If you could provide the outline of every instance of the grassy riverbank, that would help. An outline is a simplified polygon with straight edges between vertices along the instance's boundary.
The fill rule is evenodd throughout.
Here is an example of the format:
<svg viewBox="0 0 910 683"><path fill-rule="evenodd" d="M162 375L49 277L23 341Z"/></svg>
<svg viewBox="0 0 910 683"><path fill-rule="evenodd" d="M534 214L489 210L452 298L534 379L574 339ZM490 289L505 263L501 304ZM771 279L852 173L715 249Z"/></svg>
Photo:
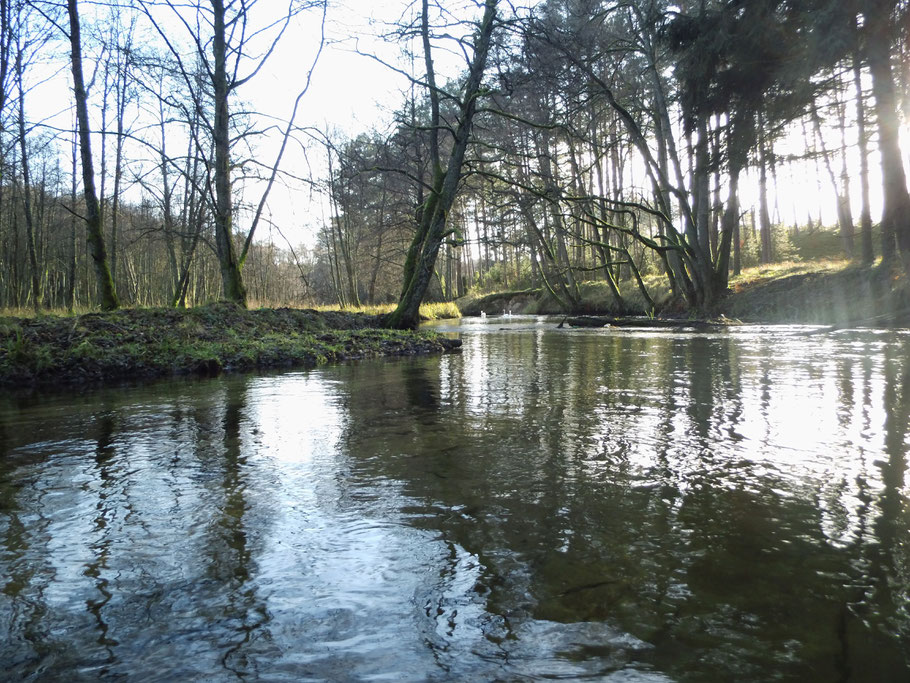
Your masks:
<svg viewBox="0 0 910 683"><path fill-rule="evenodd" d="M281 367L311 367L325 362L384 356L438 353L454 348L454 342L429 332L413 333L376 329L377 316L386 309L351 311L276 308L246 310L222 302L187 310L159 309L130 309L109 313L89 313L78 315L0 316L0 385L25 385L158 377L179 374L216 374L223 371ZM897 269L859 267L842 261L810 261L748 269L732 280L730 292L711 314L751 322L910 327L910 287L906 274ZM560 314L565 312L541 290L496 293L459 300L462 313ZM581 285L582 303L576 314L615 315L608 289L601 281ZM658 314L685 315L671 300L662 279L656 278L647 284L658 305ZM427 307L423 314L428 319L459 316L459 310L452 304ZM638 289L623 291L628 305L646 312Z"/></svg>
<svg viewBox="0 0 910 683"><path fill-rule="evenodd" d="M899 268L863 267L844 261L820 260L777 264L746 269L730 281L730 291L709 314L751 322L910 327L910 284L906 275ZM509 312L516 314L561 314L565 312L544 290L537 289L468 296L458 301L464 315L494 314ZM619 315L606 284L601 281L580 284L581 304L573 313L595 315ZM670 297L664 278L653 276L645 281L657 306L657 314L678 316L687 314ZM630 313L643 315L648 313L642 296L634 285L624 282L622 293Z"/></svg>
<svg viewBox="0 0 910 683"><path fill-rule="evenodd" d="M878 264L868 268L843 259L843 243L837 230L818 228L779 236L778 254L793 260L744 268L740 274L731 278L729 292L712 310L703 313L702 317L723 316L749 322L904 327L910 327L910 285L906 272L898 265L888 269ZM457 301L464 315L494 314L504 312L535 314L561 314L565 312L543 289L510 292L476 293ZM606 284L601 281L581 283L579 308L571 313L592 315L649 314L648 305L635 283L627 280L619 286L627 309L620 312ZM690 315L678 302L672 299L665 276L653 274L644 278L646 287L656 306L655 314L676 317ZM874 244L881 243L877 228L873 232ZM752 253L750 260L755 264L758 255Z"/></svg>
<svg viewBox="0 0 910 683"><path fill-rule="evenodd" d="M910 284L906 274L896 266L892 268L855 266L843 261L781 264L756 269L731 282L731 291L719 308L726 316L754 322L816 324L841 326L910 327Z"/></svg>
<svg viewBox="0 0 910 683"><path fill-rule="evenodd" d="M216 374L224 370L283 367L311 367L325 362L370 357L440 353L455 347L452 341L429 332L404 332L375 329L376 317L358 313L287 309L244 310L229 304L213 304L187 310L159 309L129 309L108 313L91 313L75 316L0 317L0 384L41 384L157 377L180 374Z"/></svg>

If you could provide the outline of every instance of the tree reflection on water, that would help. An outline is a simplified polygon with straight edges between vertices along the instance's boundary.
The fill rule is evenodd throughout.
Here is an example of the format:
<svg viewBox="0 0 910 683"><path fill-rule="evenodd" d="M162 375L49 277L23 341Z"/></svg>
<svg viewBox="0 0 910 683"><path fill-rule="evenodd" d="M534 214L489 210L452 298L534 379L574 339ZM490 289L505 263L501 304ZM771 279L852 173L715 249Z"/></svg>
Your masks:
<svg viewBox="0 0 910 683"><path fill-rule="evenodd" d="M499 334L466 334L462 355L353 364L309 372L177 382L81 396L5 397L0 408L0 568L5 576L0 615L10 636L0 650L11 676L72 673L74 678L357 678L382 674L402 680L598 676L620 671L655 680L902 678L910 669L910 522L906 480L910 403L906 336L858 332L805 336L784 328L705 335L554 330L534 325Z"/></svg>

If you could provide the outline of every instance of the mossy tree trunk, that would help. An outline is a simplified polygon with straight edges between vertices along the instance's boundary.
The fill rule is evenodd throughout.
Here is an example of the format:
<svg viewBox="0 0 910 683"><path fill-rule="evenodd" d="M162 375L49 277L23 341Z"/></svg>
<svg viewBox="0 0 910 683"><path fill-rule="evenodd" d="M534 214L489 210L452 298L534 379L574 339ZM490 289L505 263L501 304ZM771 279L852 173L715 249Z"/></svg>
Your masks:
<svg viewBox="0 0 910 683"><path fill-rule="evenodd" d="M245 307L247 297L241 271L241 267L233 240L233 210L231 190L229 113L228 102L230 90L226 68L226 42L225 9L223 0L212 0L213 16L213 37L212 44L214 64L212 75L215 108L213 132L215 152L215 221L216 248L218 253L224 298Z"/></svg>
<svg viewBox="0 0 910 683"><path fill-rule="evenodd" d="M432 179L428 195L419 213L417 229L408 251L405 264L402 291L397 308L385 317L384 326L397 329L415 329L419 320L419 309L433 276L435 263L442 243L452 232L447 227L447 218L456 196L461 179L464 162L491 41L498 0L486 0L482 19L474 40L473 52L463 96L458 103L459 112L458 123L452 133L454 138L445 169L442 164L439 136L443 129L440 111L440 91L436 85L431 48L427 0L423 0L421 30L425 57L427 84L431 108L430 131L431 129L430 156Z"/></svg>
<svg viewBox="0 0 910 683"><path fill-rule="evenodd" d="M75 215L71 214L69 227L67 275L67 279L65 295L66 312L73 313L75 305L76 282L77 274L77 223ZM76 206L78 195L77 177L78 169L78 135L74 130L71 149L71 179L70 198L72 206Z"/></svg>

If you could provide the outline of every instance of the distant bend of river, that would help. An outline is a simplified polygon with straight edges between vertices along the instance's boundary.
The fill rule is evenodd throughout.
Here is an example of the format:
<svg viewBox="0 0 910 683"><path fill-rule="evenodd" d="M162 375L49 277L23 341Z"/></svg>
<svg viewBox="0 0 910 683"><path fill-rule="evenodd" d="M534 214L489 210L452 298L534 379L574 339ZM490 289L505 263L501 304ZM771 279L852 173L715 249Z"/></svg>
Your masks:
<svg viewBox="0 0 910 683"><path fill-rule="evenodd" d="M460 355L346 364L301 372L234 376L65 393L6 393L0 402L0 678L25 681L93 680L436 681L570 679L618 681L910 681L910 331L847 330L831 333L796 327L746 327L718 333L632 330L561 330L543 317L490 318L438 325L465 341Z"/></svg>

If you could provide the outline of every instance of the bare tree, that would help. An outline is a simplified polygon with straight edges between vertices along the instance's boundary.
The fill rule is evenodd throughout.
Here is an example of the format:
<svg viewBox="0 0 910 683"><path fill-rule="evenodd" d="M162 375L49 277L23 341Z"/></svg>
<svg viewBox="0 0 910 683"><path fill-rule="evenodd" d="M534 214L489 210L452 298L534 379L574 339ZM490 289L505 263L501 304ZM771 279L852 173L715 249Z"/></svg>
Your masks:
<svg viewBox="0 0 910 683"><path fill-rule="evenodd" d="M26 243L31 279L31 290L32 304L35 311L39 311L42 305L42 275L37 256L35 218L32 203L32 183L26 119L25 113L27 88L24 73L31 56L47 41L47 33L35 25L26 7L17 3L15 20L16 24L13 28L15 44L15 76L18 95L17 117L18 137L22 178L23 209L26 232Z"/></svg>
<svg viewBox="0 0 910 683"><path fill-rule="evenodd" d="M81 155L84 199L86 206L85 220L89 245L100 296L102 310L114 310L120 306L110 269L104 237L102 219L98 197L95 187L94 168L91 147L91 131L89 123L87 99L82 63L82 49L79 14L76 0L67 0L70 29L71 62Z"/></svg>
<svg viewBox="0 0 910 683"><path fill-rule="evenodd" d="M237 140L231 133L231 102L238 89L257 75L271 56L294 18L303 11L315 8L321 10L323 26L328 0L289 1L283 14L266 26L254 29L250 28L255 2L226 2L222 0L197 1L188 4L165 0L163 4L171 10L174 19L183 25L194 47L194 56L207 76L214 114L203 122L214 142L212 202L215 228L215 242L219 259L224 299L246 306L247 295L242 276L242 268L279 169L303 96L306 92L324 42L324 31L283 132L283 140L275 161L269 168L269 177L239 253L234 241L234 223L235 213L232 182L232 150ZM140 6L176 59L183 77L192 92L192 70L187 67L182 52L152 11L157 3L141 0ZM257 58L249 54L252 41L271 35L266 48Z"/></svg>

